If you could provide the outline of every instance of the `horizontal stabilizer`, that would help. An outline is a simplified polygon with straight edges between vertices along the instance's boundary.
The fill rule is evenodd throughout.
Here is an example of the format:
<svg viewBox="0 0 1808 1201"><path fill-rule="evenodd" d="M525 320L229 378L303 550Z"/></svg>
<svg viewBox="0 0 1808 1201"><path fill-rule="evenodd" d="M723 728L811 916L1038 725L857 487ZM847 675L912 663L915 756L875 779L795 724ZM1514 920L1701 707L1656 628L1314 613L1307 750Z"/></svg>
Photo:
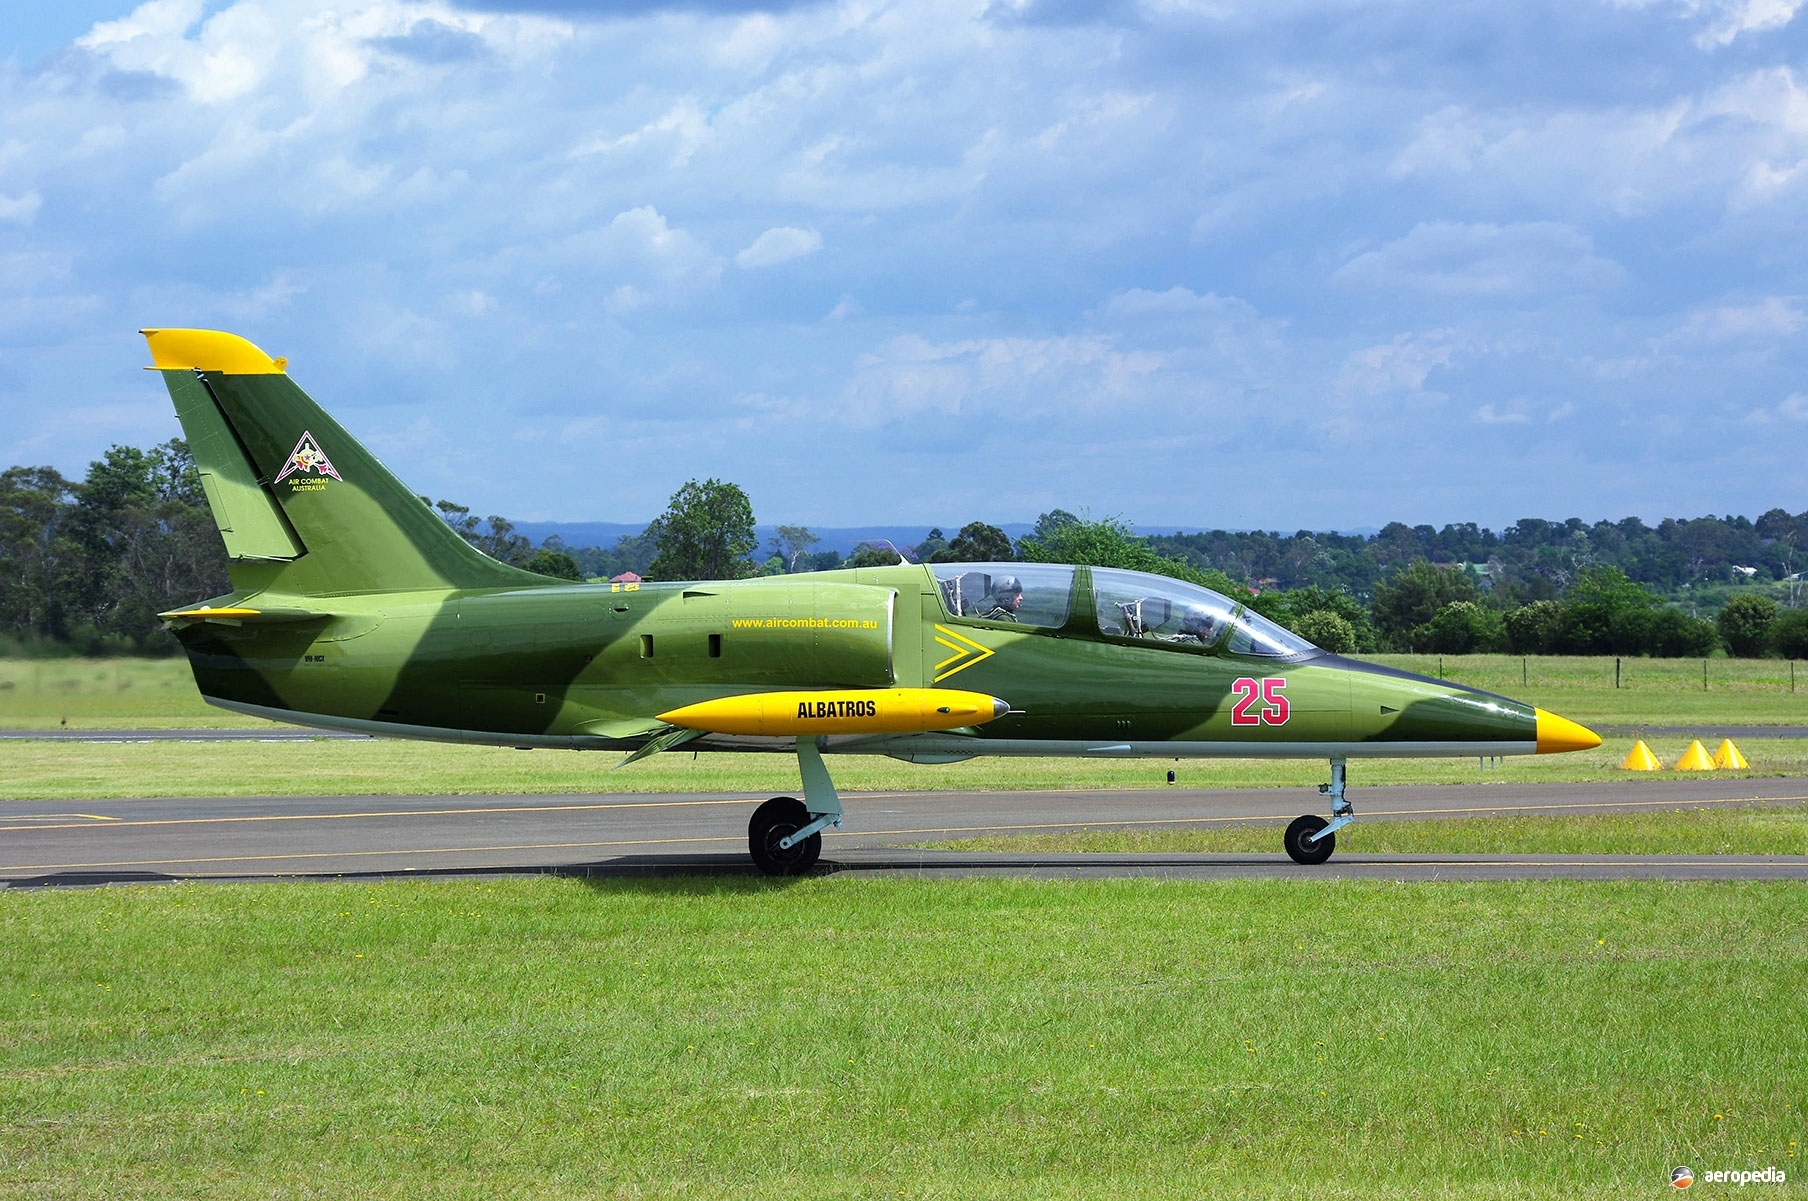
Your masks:
<svg viewBox="0 0 1808 1201"><path fill-rule="evenodd" d="M224 606L172 611L159 614L159 618L166 622L218 621L254 624L282 624L331 619L334 615L326 612L288 608L259 608Z"/></svg>

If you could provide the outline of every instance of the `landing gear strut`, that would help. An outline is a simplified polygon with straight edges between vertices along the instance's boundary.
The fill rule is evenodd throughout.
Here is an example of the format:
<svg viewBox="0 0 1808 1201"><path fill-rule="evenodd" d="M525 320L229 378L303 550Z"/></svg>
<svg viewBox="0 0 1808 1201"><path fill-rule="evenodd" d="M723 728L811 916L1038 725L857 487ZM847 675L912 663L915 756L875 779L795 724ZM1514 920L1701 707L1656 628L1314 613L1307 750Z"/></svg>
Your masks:
<svg viewBox="0 0 1808 1201"><path fill-rule="evenodd" d="M1329 821L1316 815L1303 815L1288 825L1283 840L1284 849L1292 860L1302 865L1318 865L1328 860L1334 850L1335 832L1354 820L1353 808L1345 796L1346 762L1342 758L1331 761L1332 782L1320 786L1320 792L1332 799L1332 817Z"/></svg>
<svg viewBox="0 0 1808 1201"><path fill-rule="evenodd" d="M798 875L807 872L820 858L823 829L842 825L843 809L814 737L798 737L796 747L806 800L779 796L760 804L749 823L749 849L756 866L767 875Z"/></svg>

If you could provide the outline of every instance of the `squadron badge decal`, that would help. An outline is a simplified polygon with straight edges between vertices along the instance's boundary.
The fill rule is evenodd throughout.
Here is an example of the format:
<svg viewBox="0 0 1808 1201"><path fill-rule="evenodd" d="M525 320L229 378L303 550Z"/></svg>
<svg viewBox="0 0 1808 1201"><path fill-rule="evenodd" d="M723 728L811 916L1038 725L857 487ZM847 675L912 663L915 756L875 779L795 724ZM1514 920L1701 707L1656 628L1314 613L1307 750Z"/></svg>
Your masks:
<svg viewBox="0 0 1808 1201"><path fill-rule="evenodd" d="M304 431L283 469L272 482L280 482L293 474L315 472L317 477L329 477L343 483L342 479L309 431ZM325 486L322 479L319 486Z"/></svg>

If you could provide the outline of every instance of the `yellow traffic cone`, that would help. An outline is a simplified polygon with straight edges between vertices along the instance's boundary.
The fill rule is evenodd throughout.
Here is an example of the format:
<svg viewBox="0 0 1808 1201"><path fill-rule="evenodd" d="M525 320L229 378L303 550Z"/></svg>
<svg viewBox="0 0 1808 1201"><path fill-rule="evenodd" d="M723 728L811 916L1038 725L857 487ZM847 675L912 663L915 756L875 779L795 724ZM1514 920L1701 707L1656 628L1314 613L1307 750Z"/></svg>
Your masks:
<svg viewBox="0 0 1808 1201"><path fill-rule="evenodd" d="M1643 740L1638 740L1619 767L1623 770L1636 771L1659 771L1663 769L1663 765L1655 756Z"/></svg>
<svg viewBox="0 0 1808 1201"><path fill-rule="evenodd" d="M1721 769L1747 769L1750 765L1730 739L1724 739L1713 756L1714 767Z"/></svg>
<svg viewBox="0 0 1808 1201"><path fill-rule="evenodd" d="M1714 771L1716 766L1699 740L1694 740L1674 767L1678 771Z"/></svg>

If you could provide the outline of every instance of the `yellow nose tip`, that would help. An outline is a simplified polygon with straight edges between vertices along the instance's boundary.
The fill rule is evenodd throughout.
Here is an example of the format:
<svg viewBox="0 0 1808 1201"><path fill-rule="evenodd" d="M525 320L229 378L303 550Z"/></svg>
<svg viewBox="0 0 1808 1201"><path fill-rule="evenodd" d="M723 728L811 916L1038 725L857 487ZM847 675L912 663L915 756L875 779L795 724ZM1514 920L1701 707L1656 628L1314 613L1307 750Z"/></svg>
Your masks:
<svg viewBox="0 0 1808 1201"><path fill-rule="evenodd" d="M1602 738L1591 730L1573 721L1541 709L1535 709L1536 721L1536 752L1542 754L1592 749L1601 745Z"/></svg>

